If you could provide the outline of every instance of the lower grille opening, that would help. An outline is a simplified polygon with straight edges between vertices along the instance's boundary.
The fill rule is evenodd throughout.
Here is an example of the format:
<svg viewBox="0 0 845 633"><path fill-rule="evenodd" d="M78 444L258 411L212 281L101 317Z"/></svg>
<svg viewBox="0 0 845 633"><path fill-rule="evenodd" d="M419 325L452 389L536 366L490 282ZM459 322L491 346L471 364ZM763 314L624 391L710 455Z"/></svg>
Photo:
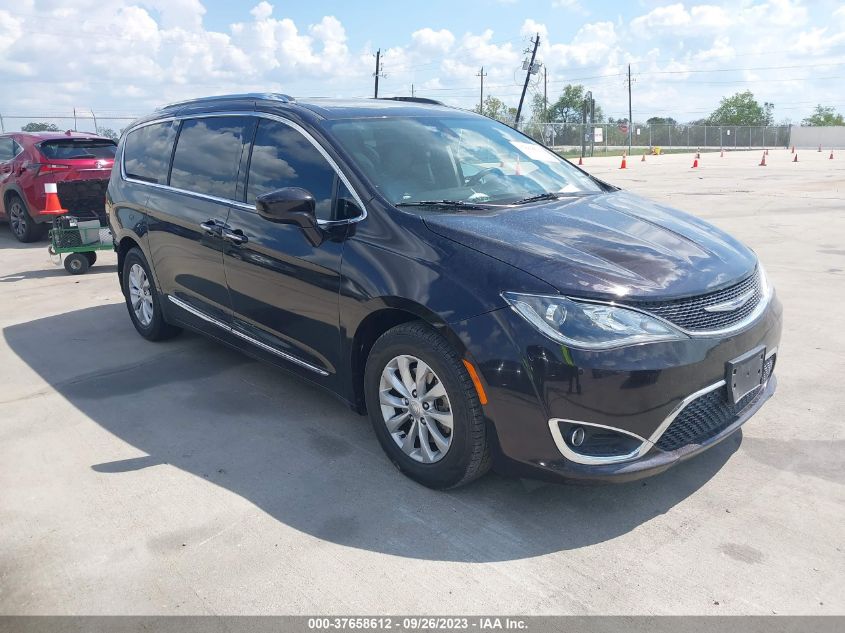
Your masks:
<svg viewBox="0 0 845 633"><path fill-rule="evenodd" d="M764 363L762 385L745 396L735 404L730 403L727 392L727 386L723 386L694 400L686 406L670 425L656 443L657 447L664 451L673 451L688 445L702 443L714 437L737 421L740 415L759 398L774 369L776 355L772 355Z"/></svg>

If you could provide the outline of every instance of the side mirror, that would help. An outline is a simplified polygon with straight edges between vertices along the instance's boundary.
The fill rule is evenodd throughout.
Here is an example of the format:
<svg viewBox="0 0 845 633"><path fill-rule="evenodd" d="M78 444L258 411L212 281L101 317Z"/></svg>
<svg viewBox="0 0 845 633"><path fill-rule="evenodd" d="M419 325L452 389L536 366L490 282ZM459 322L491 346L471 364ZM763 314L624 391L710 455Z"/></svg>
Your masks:
<svg viewBox="0 0 845 633"><path fill-rule="evenodd" d="M312 245L317 246L322 243L324 236L322 231L317 224L314 196L305 189L294 187L286 187L263 194L256 198L256 210L260 216L272 222L283 224L292 224L300 227Z"/></svg>
<svg viewBox="0 0 845 633"><path fill-rule="evenodd" d="M286 224L295 224L304 228L316 226L315 201L311 193L304 189L295 187L286 187L263 194L256 198L256 209L259 215L270 221Z"/></svg>

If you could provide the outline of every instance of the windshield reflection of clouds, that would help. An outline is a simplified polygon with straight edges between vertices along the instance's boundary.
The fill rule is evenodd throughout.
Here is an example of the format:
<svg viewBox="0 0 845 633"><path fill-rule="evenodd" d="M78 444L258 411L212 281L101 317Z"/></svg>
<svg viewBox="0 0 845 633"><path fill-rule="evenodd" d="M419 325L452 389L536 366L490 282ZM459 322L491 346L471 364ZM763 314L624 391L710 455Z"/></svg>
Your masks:
<svg viewBox="0 0 845 633"><path fill-rule="evenodd" d="M443 199L495 204L507 204L544 193L593 193L601 191L596 183L555 154L504 125L488 119L467 116L463 117L378 118L340 120L330 124L333 133L356 164L377 187L394 203Z"/></svg>

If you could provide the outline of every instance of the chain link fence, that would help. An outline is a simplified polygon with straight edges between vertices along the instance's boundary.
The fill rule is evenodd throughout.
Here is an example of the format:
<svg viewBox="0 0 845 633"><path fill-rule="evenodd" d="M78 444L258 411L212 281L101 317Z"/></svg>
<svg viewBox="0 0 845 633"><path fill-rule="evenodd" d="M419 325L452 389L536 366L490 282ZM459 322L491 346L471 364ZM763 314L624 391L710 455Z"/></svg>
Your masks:
<svg viewBox="0 0 845 633"><path fill-rule="evenodd" d="M663 151L706 149L743 149L785 147L790 145L790 126L723 126L664 124L633 124L631 147L642 148L660 147ZM577 123L542 123L528 122L522 126L522 131L541 142L560 151L581 151L582 139L586 139L587 153L603 153L628 147L628 132L617 124L603 123L593 125ZM71 130L103 134L115 138L137 117L110 113L98 114L89 110L60 115L50 114L40 115L6 114L0 111L0 132L16 131L31 122L51 124L60 130Z"/></svg>
<svg viewBox="0 0 845 633"><path fill-rule="evenodd" d="M722 126L667 124L633 124L631 131L631 146L639 148L659 147L664 150L727 149L746 149L789 146L790 126ZM564 151L580 150L584 138L588 153L592 147L595 154L629 147L628 130L616 124L599 124L533 123L529 122L521 130L549 147Z"/></svg>
<svg viewBox="0 0 845 633"><path fill-rule="evenodd" d="M126 115L116 115L112 113L98 114L89 110L59 115L53 114L38 114L30 115L13 113L7 114L0 111L0 132L19 131L29 123L41 123L54 126L61 131L70 130L82 132L103 134L117 139L123 129L138 117Z"/></svg>

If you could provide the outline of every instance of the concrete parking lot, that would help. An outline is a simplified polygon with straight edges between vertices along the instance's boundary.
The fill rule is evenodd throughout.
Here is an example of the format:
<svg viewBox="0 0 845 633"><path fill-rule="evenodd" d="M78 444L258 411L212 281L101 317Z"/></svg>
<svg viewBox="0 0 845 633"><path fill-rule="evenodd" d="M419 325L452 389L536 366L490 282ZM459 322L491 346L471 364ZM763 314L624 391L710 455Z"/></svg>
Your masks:
<svg viewBox="0 0 845 633"><path fill-rule="evenodd" d="M845 614L845 388L845 157L802 151L798 163L783 149L770 151L768 167L758 167L759 153L704 154L699 169L691 169L692 155L631 158L625 171L617 159L587 159L586 168L604 179L705 218L750 244L761 256L785 306L785 330L778 358L779 391L737 435L710 451L653 479L624 485L593 487L547 484L492 475L455 492L432 492L399 475L384 456L367 422L316 388L193 334L160 344L145 342L133 330L118 290L114 254L106 252L87 276L72 277L49 262L45 243L21 245L0 225L0 614L366 614L529 613L558 614Z"/></svg>

